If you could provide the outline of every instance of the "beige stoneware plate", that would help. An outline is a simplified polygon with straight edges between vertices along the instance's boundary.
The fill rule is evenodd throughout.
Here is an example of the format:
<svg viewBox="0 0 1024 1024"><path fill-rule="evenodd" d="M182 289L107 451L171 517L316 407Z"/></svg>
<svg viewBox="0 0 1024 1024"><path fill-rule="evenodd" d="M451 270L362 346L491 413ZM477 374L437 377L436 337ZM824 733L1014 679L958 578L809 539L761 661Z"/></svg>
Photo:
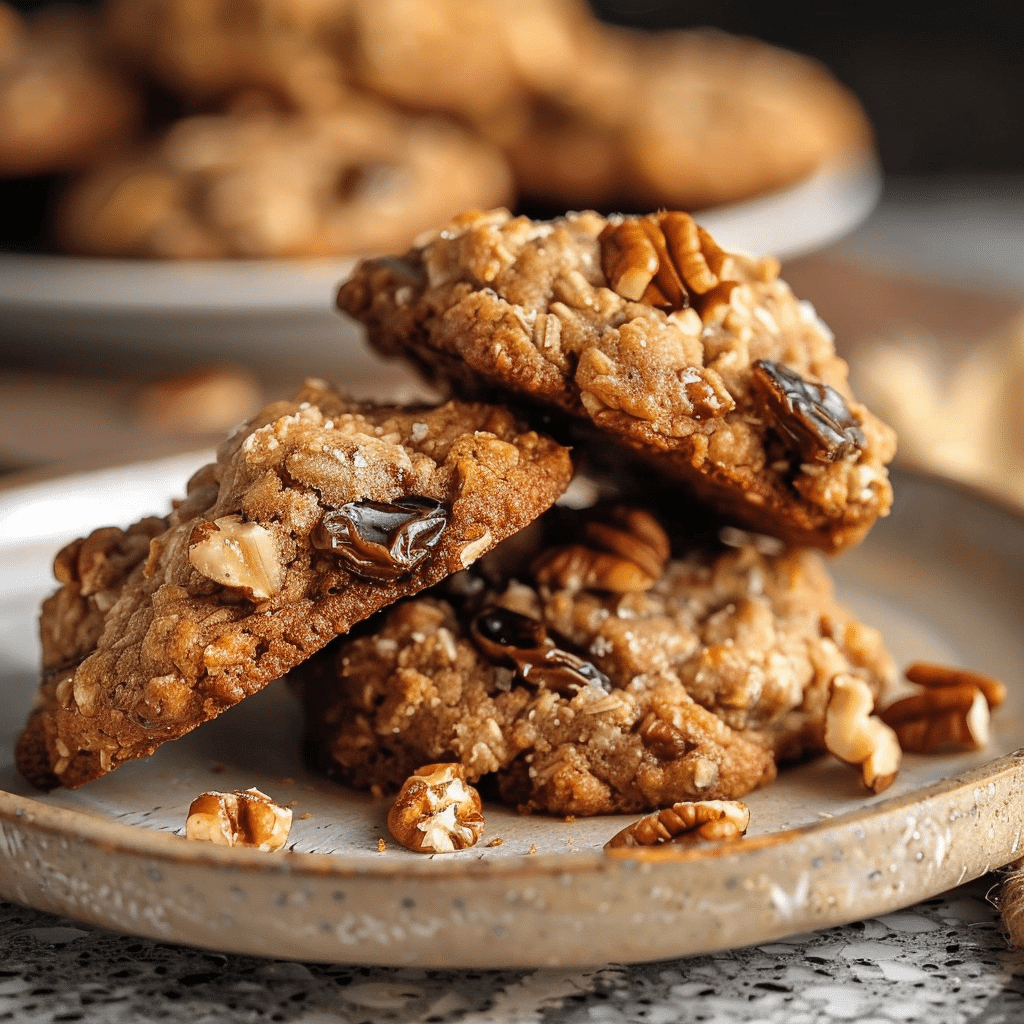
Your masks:
<svg viewBox="0 0 1024 1024"><path fill-rule="evenodd" d="M301 761L298 712L281 683L173 744L78 791L40 795L18 779L10 752L35 688L35 614L40 598L50 590L49 563L56 546L75 533L163 508L199 461L193 457L143 464L0 492L0 891L2 897L112 929L222 950L296 959L430 967L519 967L655 960L761 942L899 909L1003 865L1020 856L1024 760L1024 516L938 479L899 474L895 513L833 566L843 600L883 630L898 662L926 659L967 666L999 677L1009 686L1009 700L995 715L991 747L978 755L907 758L897 784L879 798L864 793L853 770L827 757L785 773L776 784L752 795L749 837L731 845L687 850L663 848L645 859L608 857L601 846L630 819L617 817L565 822L486 806L487 829L478 848L433 858L379 845L387 806L308 773ZM189 802L203 790L253 787L295 806L290 848L275 854L217 848L181 838Z"/></svg>

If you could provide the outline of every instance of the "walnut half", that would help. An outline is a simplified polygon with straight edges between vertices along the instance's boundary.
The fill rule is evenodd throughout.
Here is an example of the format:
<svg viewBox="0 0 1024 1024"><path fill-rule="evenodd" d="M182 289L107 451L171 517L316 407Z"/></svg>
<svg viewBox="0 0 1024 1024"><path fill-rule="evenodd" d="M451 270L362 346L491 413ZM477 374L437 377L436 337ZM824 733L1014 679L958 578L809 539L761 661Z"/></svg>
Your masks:
<svg viewBox="0 0 1024 1024"><path fill-rule="evenodd" d="M422 766L406 780L389 812L387 822L389 830L397 842L414 852L431 853L446 853L473 847L485 829L481 800L476 790L466 782L464 768L460 763L441 763Z"/></svg>
<svg viewBox="0 0 1024 1024"><path fill-rule="evenodd" d="M281 849L287 841L292 821L292 810L279 804L257 789L251 788L243 791L203 793L192 802L186 822L186 838L194 840L210 841L216 845L253 847L263 851L271 852Z"/></svg>
<svg viewBox="0 0 1024 1024"><path fill-rule="evenodd" d="M860 767L864 784L876 794L891 786L898 772L902 756L901 746L895 732L878 717L873 714L874 698L870 689L864 681L851 675L841 674L833 678L825 714L825 744L828 750L843 761Z"/></svg>

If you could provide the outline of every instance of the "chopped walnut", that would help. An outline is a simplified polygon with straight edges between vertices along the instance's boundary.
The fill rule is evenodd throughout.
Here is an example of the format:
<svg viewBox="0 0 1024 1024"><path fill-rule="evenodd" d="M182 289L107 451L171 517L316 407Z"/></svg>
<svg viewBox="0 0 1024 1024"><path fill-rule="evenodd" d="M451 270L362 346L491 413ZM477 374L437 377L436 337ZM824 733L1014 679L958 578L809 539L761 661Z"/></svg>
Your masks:
<svg viewBox="0 0 1024 1024"><path fill-rule="evenodd" d="M186 838L196 840L209 841L216 845L253 847L263 851L271 852L281 849L287 841L292 821L292 810L277 803L256 788L242 791L203 793L192 802L186 822Z"/></svg>
<svg viewBox="0 0 1024 1024"><path fill-rule="evenodd" d="M255 600L266 600L281 590L282 574L278 550L272 533L257 523L243 521L241 515L229 515L195 527L189 539L188 558L193 567L205 576L218 583L242 591Z"/></svg>
<svg viewBox="0 0 1024 1024"><path fill-rule="evenodd" d="M624 847L653 846L670 842L691 844L703 841L721 841L739 838L745 833L749 823L749 809L740 801L710 801L679 802L637 820L613 836L605 845L605 849Z"/></svg>
<svg viewBox="0 0 1024 1024"><path fill-rule="evenodd" d="M669 539L656 519L647 512L635 508L617 507L611 510L607 522L593 519L585 523L582 542L548 548L534 561L531 570L538 585L574 592L581 590L595 590L616 593L637 593L649 590L663 573L670 551Z"/></svg>
<svg viewBox="0 0 1024 1024"><path fill-rule="evenodd" d="M700 297L736 283L723 281L720 276L726 264L726 255L703 228L699 227L689 214L675 210L645 216L611 219L599 236L602 269L612 289L624 298L649 304L666 311L682 310L699 303Z"/></svg>
<svg viewBox="0 0 1024 1024"><path fill-rule="evenodd" d="M476 844L484 829L481 800L476 790L466 782L464 768L459 762L424 765L406 780L388 814L388 828L395 840L408 849L425 853L445 853L468 848Z"/></svg>
<svg viewBox="0 0 1024 1024"><path fill-rule="evenodd" d="M973 684L935 686L897 701L882 711L881 718L895 733L903 750L914 753L934 753L951 749L980 750L988 744L990 730L990 706L983 691Z"/></svg>
<svg viewBox="0 0 1024 1024"><path fill-rule="evenodd" d="M864 784L876 794L891 786L898 772L901 760L901 747L895 732L880 718L872 714L874 701L871 690L865 682L851 675L841 674L832 680L825 716L825 744L828 750L843 761L860 767Z"/></svg>

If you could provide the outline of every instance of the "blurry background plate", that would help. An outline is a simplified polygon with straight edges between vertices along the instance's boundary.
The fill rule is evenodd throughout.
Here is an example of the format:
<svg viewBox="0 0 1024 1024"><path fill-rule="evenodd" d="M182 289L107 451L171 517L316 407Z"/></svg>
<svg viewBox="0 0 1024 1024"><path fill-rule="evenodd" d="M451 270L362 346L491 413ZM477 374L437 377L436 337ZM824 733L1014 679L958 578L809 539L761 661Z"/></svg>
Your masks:
<svg viewBox="0 0 1024 1024"><path fill-rule="evenodd" d="M280 682L157 753L76 791L41 794L27 787L13 768L12 748L36 688L38 655L33 626L39 601L51 588L49 564L57 544L100 523L123 522L164 507L203 456L199 454L50 481L0 493L0 873L0 897L118 930L217 949L304 960L447 967L518 967L654 960L746 945L894 911L941 893L1019 857L1023 831L1017 806L1024 779L1024 674L1024 520L1020 513L934 478L897 474L895 513L873 530L863 545L833 563L841 600L882 631L899 665L922 659L962 665L999 677L1009 688L1008 702L994 715L992 742L978 754L908 756L893 788L877 798L861 789L857 771L827 756L783 773L776 783L746 797L752 811L749 838L732 845L661 849L637 860L608 857L601 848L631 817L562 820L486 806L487 829L478 848L430 858L399 849L384 828L387 805L308 772L301 758L301 725L296 704ZM254 787L295 808L289 851L270 855L182 840L188 805L201 791Z"/></svg>
<svg viewBox="0 0 1024 1024"><path fill-rule="evenodd" d="M315 373L340 381L374 375L381 364L365 349L360 328L333 312L334 291L353 266L353 260L168 262L33 255L0 255L0 338L11 360L36 353L44 346L73 362L75 353L145 364L153 371L197 360L226 359L270 369L286 364L292 374ZM844 235L865 219L878 199L882 180L873 154L866 153L857 158L827 165L803 182L769 196L700 213L697 218L728 248L787 257L812 252Z"/></svg>

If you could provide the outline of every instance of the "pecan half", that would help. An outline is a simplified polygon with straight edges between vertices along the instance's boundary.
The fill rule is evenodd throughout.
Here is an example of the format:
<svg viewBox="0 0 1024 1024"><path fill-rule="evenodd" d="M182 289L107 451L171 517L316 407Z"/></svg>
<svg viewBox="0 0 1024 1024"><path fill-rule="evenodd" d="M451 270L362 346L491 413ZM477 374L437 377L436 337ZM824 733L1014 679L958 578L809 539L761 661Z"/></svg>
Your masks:
<svg viewBox="0 0 1024 1024"><path fill-rule="evenodd" d="M371 580L389 582L409 575L436 548L448 523L448 511L439 501L422 496L413 495L386 502L367 499L347 503L338 509L327 512L313 535L313 543L319 548L338 555L352 574Z"/></svg>
<svg viewBox="0 0 1024 1024"><path fill-rule="evenodd" d="M596 685L610 693L612 682L590 662L562 648L550 637L544 623L504 607L492 607L478 614L471 623L470 634L481 653L494 662L514 666L522 679L529 684L548 688L563 696L572 696L582 687Z"/></svg>
<svg viewBox="0 0 1024 1024"><path fill-rule="evenodd" d="M405 848L422 853L444 853L469 848L477 842L485 829L481 800L476 790L467 784L463 766L457 762L426 765L417 769L405 782L389 812L387 822L392 836Z"/></svg>
<svg viewBox="0 0 1024 1024"><path fill-rule="evenodd" d="M723 841L736 839L744 835L749 824L749 808L740 801L710 801L679 802L639 819L617 833L605 845L605 849L662 845L667 842L693 844L703 841Z"/></svg>
<svg viewBox="0 0 1024 1024"><path fill-rule="evenodd" d="M602 269L611 288L624 298L645 303L669 312L698 305L698 299L725 284L730 285L725 298L736 282L724 282L719 278L727 256L705 230L697 225L689 214L678 211L664 211L646 216L610 219L599 237Z"/></svg>
<svg viewBox="0 0 1024 1024"><path fill-rule="evenodd" d="M991 677L965 669L944 666L932 663L916 662L907 667L904 674L908 681L927 688L938 688L967 686L979 689L984 695L990 710L995 710L1004 703L1006 696L1006 688L1004 684Z"/></svg>
<svg viewBox="0 0 1024 1024"><path fill-rule="evenodd" d="M534 561L530 569L538 585L574 592L581 590L597 590L618 593L633 593L647 591L662 576L670 551L669 539L656 519L648 513L639 509L617 506L609 511L605 519L589 519L583 527L583 543L556 546L545 550Z"/></svg>
<svg viewBox="0 0 1024 1024"><path fill-rule="evenodd" d="M988 744L990 730L990 706L983 691L974 685L964 684L932 687L897 701L882 711L880 717L895 733L904 751L915 753L935 753L952 749L981 750Z"/></svg>
<svg viewBox="0 0 1024 1024"><path fill-rule="evenodd" d="M798 373L778 363L761 359L753 363L752 382L780 432L795 443L805 458L822 462L834 462L856 453L865 446L866 440L858 422L839 393L828 385L807 381Z"/></svg>

